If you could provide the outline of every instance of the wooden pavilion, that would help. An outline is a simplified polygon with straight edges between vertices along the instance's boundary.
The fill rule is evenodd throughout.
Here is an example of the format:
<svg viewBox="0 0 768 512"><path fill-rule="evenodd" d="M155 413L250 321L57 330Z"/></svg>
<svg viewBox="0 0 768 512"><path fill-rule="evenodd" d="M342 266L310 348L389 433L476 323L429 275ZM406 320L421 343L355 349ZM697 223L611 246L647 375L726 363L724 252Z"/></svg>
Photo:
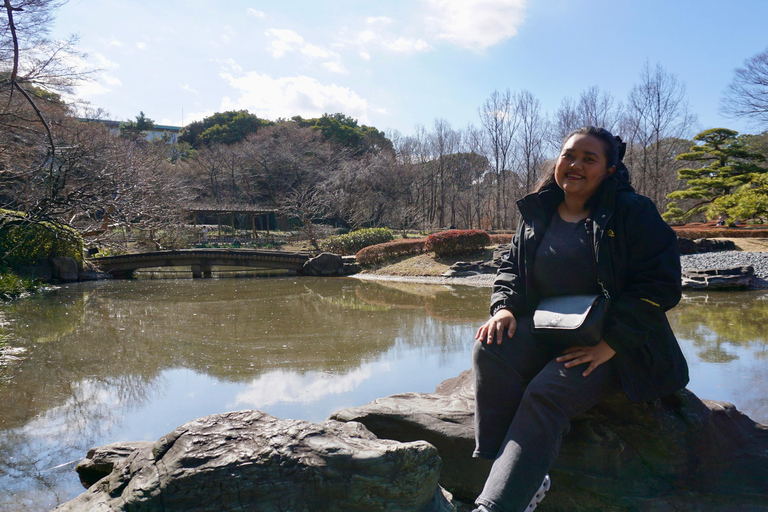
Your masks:
<svg viewBox="0 0 768 512"><path fill-rule="evenodd" d="M261 205L243 204L229 204L221 203L219 204L197 204L190 206L188 210L193 215L193 225L198 226L198 217L201 215L216 215L218 227L218 237L221 238L222 218L229 221L234 233L237 215L246 215L250 217L250 223L254 238L256 238L258 230L265 230L269 233L271 223L277 224L277 209Z"/></svg>

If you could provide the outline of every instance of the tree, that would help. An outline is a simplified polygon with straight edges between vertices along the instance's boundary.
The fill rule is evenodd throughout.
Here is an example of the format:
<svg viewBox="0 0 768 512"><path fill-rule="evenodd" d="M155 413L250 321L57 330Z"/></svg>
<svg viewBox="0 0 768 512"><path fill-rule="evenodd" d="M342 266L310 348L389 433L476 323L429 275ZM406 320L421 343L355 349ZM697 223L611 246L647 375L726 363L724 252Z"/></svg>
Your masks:
<svg viewBox="0 0 768 512"><path fill-rule="evenodd" d="M325 217L330 209L330 197L313 184L307 183L301 183L290 191L281 201L279 205L279 212L284 216L297 218L301 224L301 229L307 237L310 243L315 249L319 250L319 246L317 242L317 238L315 222Z"/></svg>
<svg viewBox="0 0 768 512"><path fill-rule="evenodd" d="M507 89L503 94L495 90L479 110L479 114L487 145L485 152L491 164L495 179L495 228L511 227L513 214L516 209L512 207L512 197L511 190L515 187L510 182L510 169L512 161L512 145L519 122L518 105L518 98Z"/></svg>
<svg viewBox="0 0 768 512"><path fill-rule="evenodd" d="M616 105L613 97L610 93L603 91L597 86L593 86L581 93L578 103L574 103L572 99L568 97L563 98L555 116L551 131L551 144L557 151L567 135L576 129L585 126L591 126L602 127L612 132L618 127L622 113L622 104Z"/></svg>
<svg viewBox="0 0 768 512"><path fill-rule="evenodd" d="M326 114L319 118L304 119L299 116L293 116L292 121L303 127L309 127L320 131L325 139L349 152L353 156L360 156L366 152L393 151L392 143L384 133L373 127L359 124L357 120L342 113Z"/></svg>
<svg viewBox="0 0 768 512"><path fill-rule="evenodd" d="M524 187L521 193L531 192L538 179L539 172L545 160L544 149L547 134L550 130L546 119L542 116L540 102L530 91L522 91L519 98L520 123L516 138L515 152L521 183Z"/></svg>
<svg viewBox="0 0 768 512"><path fill-rule="evenodd" d="M155 129L155 122L151 119L145 116L142 110L137 117L136 115L135 121L129 121L120 124L119 129L121 136L137 139L143 137L143 132L149 131Z"/></svg>
<svg viewBox="0 0 768 512"><path fill-rule="evenodd" d="M23 189L21 197L13 201L17 207L21 202L31 221L46 217L53 206L61 200L58 194L63 184L57 170L60 148L67 145L57 139L57 127L68 113L69 107L62 102L59 93L71 91L72 87L89 76L90 72L79 69L72 63L84 55L73 49L77 38L72 37L65 41L50 41L48 37L54 12L62 2L54 0L4 0L0 10L0 145L0 179L5 184Z"/></svg>
<svg viewBox="0 0 768 512"><path fill-rule="evenodd" d="M220 144L231 145L244 140L251 134L256 133L263 127L271 125L273 123L261 119L245 110L229 111L217 113L205 118L201 121L196 121L187 125L181 130L178 138L179 142L186 143L196 149L213 144Z"/></svg>
<svg viewBox="0 0 768 512"><path fill-rule="evenodd" d="M659 209L663 210L666 206L668 194L679 186L675 173L681 166L679 161L674 158L678 155L679 146L676 141L687 139L695 120L688 107L684 85L677 80L676 76L666 71L658 64L652 68L647 62L641 73L641 82L632 88L629 95L621 130L627 144L625 162L632 173L632 182L638 192L651 198Z"/></svg>
<svg viewBox="0 0 768 512"><path fill-rule="evenodd" d="M749 118L759 125L768 126L768 47L764 51L746 60L743 66L735 70L734 77L727 89L721 103L721 110L727 115L737 118Z"/></svg>
<svg viewBox="0 0 768 512"><path fill-rule="evenodd" d="M689 152L678 155L676 159L681 161L701 163L701 167L679 169L678 174L679 178L687 183L688 188L670 193L668 198L680 200L693 200L691 204L684 209L671 202L664 216L665 220L686 220L695 214L704 212L710 218L723 214L735 220L749 218L766 213L768 205L768 181L766 177L768 170L757 165L756 162L765 160L762 155L747 151L737 138L738 132L723 128L714 128L699 133L693 139L700 143L691 147Z"/></svg>

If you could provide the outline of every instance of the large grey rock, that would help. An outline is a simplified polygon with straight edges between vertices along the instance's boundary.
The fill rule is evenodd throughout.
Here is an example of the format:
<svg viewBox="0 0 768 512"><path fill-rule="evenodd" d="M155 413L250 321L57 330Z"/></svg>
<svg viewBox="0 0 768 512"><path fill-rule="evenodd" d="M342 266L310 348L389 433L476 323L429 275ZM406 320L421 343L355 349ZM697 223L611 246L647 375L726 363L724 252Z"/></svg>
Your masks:
<svg viewBox="0 0 768 512"><path fill-rule="evenodd" d="M683 271L682 276L682 287L688 289L703 289L718 290L741 289L748 288L754 276L754 268L751 266L741 266L739 267L720 269L709 269L691 270Z"/></svg>
<svg viewBox="0 0 768 512"><path fill-rule="evenodd" d="M53 278L65 283L78 281L78 275L79 271L77 262L73 258L67 257L54 257L49 259L53 272Z"/></svg>
<svg viewBox="0 0 768 512"><path fill-rule="evenodd" d="M438 485L441 462L434 447L423 441L407 443L378 439L359 423L342 423L330 420L320 424L297 420L282 420L259 411L241 411L203 417L181 426L155 443L111 446L89 451L90 462L81 463L79 470L88 484L100 473L109 472L77 498L58 507L55 511L160 511L173 510L218 512L252 510L263 512L446 511L454 510Z"/></svg>
<svg viewBox="0 0 768 512"><path fill-rule="evenodd" d="M344 275L344 264L341 256L330 253L321 253L321 254L305 262L302 269L302 273L313 276L321 276Z"/></svg>
<svg viewBox="0 0 768 512"><path fill-rule="evenodd" d="M678 248L681 255L685 255L723 251L737 250L735 243L731 240L718 240L705 238L695 239L696 240L680 237L678 237Z"/></svg>
<svg viewBox="0 0 768 512"><path fill-rule="evenodd" d="M481 274L495 274L500 266L502 257L509 252L510 244L500 246L495 249L490 260L481 260L470 262L459 261L453 264L447 271L442 274L445 277L460 277Z"/></svg>
<svg viewBox="0 0 768 512"><path fill-rule="evenodd" d="M151 452L152 448L155 443L150 441L137 441L135 442L117 442L105 446L93 448L88 451L86 458L77 465L76 470L81 482L86 489L90 487L103 478L109 475L115 467L123 462L136 451L140 451Z"/></svg>
<svg viewBox="0 0 768 512"><path fill-rule="evenodd" d="M756 423L727 403L699 399L687 389L665 399L646 403L633 403L620 395L573 419L571 432L565 437L559 456L551 471L554 486L540 506L541 511L661 512L673 511L768 511L768 426ZM443 462L441 485L460 500L471 501L480 493L489 468L488 464L470 458L474 446L472 373L467 371L456 378L443 382L433 394L409 393L382 398L364 406L338 411L332 419L361 422L379 437L403 441L426 440L437 447Z"/></svg>

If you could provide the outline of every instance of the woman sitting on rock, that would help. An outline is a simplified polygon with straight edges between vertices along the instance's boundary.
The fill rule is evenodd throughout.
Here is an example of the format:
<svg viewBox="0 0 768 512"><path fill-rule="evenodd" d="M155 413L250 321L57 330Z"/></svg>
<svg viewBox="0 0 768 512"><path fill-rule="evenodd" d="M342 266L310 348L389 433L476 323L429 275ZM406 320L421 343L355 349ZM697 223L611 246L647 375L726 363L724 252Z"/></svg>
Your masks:
<svg viewBox="0 0 768 512"><path fill-rule="evenodd" d="M493 288L489 320L478 329L473 354L476 406L475 415L476 457L494 460L490 474L476 504L476 511L511 512L533 510L549 486L548 472L558 454L563 436L569 431L571 419L613 394L623 392L633 401L648 401L677 391L688 383L688 367L664 313L676 305L681 297L681 273L676 235L661 218L652 200L637 194L630 185L628 172L622 161L624 145L604 128L584 127L568 135L552 170L532 193L518 202L521 219L510 250L499 269ZM564 295L604 294L611 296L601 337L594 345L571 346L532 333L532 316L541 298Z"/></svg>

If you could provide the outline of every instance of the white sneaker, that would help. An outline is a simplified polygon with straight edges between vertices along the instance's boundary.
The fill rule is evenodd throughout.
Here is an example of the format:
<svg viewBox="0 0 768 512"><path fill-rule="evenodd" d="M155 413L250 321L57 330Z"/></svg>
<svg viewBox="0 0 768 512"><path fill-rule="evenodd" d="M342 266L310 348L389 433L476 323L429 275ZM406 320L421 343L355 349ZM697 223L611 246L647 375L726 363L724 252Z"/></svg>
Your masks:
<svg viewBox="0 0 768 512"><path fill-rule="evenodd" d="M551 484L551 480L548 474L546 474L540 487L525 510L528 512L535 510L544 497L546 492L550 489Z"/></svg>

